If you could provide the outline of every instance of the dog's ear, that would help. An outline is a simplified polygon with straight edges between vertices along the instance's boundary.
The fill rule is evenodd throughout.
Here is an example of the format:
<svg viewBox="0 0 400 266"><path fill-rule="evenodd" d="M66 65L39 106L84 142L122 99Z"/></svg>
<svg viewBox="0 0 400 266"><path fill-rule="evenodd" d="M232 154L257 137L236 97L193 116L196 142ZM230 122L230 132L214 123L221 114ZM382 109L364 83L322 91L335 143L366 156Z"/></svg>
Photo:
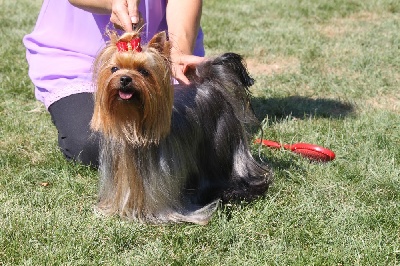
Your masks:
<svg viewBox="0 0 400 266"><path fill-rule="evenodd" d="M148 48L153 48L155 49L162 54L163 54L167 57L169 57L170 53L170 43L168 40L165 30L154 35L154 37L150 40L148 44Z"/></svg>

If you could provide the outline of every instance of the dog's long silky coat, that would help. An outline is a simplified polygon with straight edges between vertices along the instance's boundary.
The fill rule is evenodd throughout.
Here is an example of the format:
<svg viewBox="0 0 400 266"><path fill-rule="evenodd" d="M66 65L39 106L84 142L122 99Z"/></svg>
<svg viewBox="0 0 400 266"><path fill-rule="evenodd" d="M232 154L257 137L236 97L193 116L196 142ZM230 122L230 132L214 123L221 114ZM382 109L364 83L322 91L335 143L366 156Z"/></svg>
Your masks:
<svg viewBox="0 0 400 266"><path fill-rule="evenodd" d="M142 52L118 52L114 48L117 37L112 38L108 48L114 51L102 53L97 62L97 88L95 110L92 122L92 128L102 133L100 165L100 188L98 210L105 214L118 214L122 217L143 222L158 223L186 221L206 225L215 209L219 200L226 202L234 200L249 200L264 194L270 184L272 176L271 170L255 161L250 152L246 127L257 122L250 105L248 89L253 83L240 56L233 53L228 53L201 63L188 75L191 81L190 85L172 85L170 78L171 72L169 61L169 45L163 32L153 38ZM121 91L132 98L121 100ZM126 75L133 80L129 86L122 79L126 80Z"/></svg>

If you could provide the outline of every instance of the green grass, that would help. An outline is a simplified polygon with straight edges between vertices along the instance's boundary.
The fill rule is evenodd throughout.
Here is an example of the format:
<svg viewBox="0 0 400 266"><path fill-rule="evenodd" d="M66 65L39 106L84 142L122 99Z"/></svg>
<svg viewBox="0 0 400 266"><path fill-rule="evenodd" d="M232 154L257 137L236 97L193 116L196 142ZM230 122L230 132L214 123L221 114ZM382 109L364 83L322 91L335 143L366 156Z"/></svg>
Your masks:
<svg viewBox="0 0 400 266"><path fill-rule="evenodd" d="M294 1L290 0L204 1L203 24L207 54L212 55L232 51L244 55L257 82L252 89L256 114L263 122L264 137L284 143L309 142L329 147L336 152L336 160L324 164L312 163L287 151L262 149L261 157L276 169L274 184L265 197L252 203L221 207L207 226L185 225L149 226L126 222L117 218L99 218L92 210L97 194L97 172L87 168L65 162L57 147L57 134L48 114L34 98L32 85L28 77L22 37L32 30L41 4L40 0L0 1L0 30L2 43L0 51L0 265L400 265L400 94L400 2L392 0L322 0ZM254 155L258 156L258 147L254 146Z"/></svg>

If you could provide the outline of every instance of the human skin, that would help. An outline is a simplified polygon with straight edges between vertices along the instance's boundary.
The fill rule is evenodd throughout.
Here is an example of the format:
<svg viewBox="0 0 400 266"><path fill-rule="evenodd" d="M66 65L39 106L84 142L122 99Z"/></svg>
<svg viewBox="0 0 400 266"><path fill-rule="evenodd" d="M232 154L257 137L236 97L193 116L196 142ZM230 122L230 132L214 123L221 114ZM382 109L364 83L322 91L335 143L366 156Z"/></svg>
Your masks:
<svg viewBox="0 0 400 266"><path fill-rule="evenodd" d="M168 26L169 38L172 44L171 53L172 69L174 77L181 83L187 84L190 82L184 74L187 69L200 63L205 58L197 57L192 55L200 24L202 9L202 0L168 0L166 10L166 18ZM140 17L138 9L140 0L68 0L71 4L77 7L93 13L104 14L111 14L110 21L115 25L125 31L133 31L133 25L139 23Z"/></svg>

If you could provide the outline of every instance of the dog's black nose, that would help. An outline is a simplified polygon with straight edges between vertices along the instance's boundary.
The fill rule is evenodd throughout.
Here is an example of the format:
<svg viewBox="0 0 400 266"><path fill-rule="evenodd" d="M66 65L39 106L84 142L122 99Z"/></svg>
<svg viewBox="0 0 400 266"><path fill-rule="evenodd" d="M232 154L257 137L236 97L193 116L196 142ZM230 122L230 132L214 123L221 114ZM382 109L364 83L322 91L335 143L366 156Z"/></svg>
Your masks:
<svg viewBox="0 0 400 266"><path fill-rule="evenodd" d="M128 76L122 76L120 79L120 84L124 87L128 86L132 81L132 78Z"/></svg>

